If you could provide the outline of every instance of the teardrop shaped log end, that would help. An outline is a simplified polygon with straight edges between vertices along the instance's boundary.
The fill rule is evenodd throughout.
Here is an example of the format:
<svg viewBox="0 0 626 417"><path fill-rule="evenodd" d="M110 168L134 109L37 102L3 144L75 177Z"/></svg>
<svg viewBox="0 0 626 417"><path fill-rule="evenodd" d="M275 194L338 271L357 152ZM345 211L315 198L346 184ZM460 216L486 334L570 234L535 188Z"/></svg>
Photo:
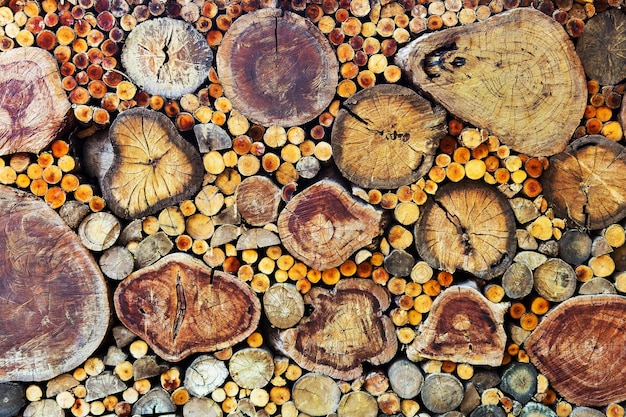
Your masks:
<svg viewBox="0 0 626 417"><path fill-rule="evenodd" d="M508 303L491 303L478 291L470 287L462 286L455 286L444 291L434 302L429 315L425 322L419 328L418 336L409 347L407 352L409 356L419 356L427 358L479 365L500 366L505 352L507 336L503 326L504 315L508 308Z"/></svg>

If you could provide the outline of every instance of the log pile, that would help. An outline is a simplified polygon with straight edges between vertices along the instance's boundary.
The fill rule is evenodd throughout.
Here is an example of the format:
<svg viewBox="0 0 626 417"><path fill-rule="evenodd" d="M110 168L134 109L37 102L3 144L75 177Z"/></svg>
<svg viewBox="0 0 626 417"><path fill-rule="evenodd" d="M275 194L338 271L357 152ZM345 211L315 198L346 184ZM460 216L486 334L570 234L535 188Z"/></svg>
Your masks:
<svg viewBox="0 0 626 417"><path fill-rule="evenodd" d="M167 416L475 416L624 417L622 317L626 280L625 190L622 185L626 115L623 33L624 15L620 1L522 0L176 0L0 0L0 277L0 417Z"/></svg>

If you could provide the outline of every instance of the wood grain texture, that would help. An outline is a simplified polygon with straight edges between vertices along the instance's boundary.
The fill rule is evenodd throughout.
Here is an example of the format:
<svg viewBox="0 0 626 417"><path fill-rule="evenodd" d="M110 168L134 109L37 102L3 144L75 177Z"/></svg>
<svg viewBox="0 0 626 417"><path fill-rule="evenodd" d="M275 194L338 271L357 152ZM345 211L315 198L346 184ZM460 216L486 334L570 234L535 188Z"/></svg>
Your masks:
<svg viewBox="0 0 626 417"><path fill-rule="evenodd" d="M147 92L156 95L161 95L167 98L176 98L188 93L193 93L207 78L209 69L213 61L213 53L206 40L194 27L183 21L170 18L159 18L140 23L130 32L124 44L121 57L122 63L130 78Z"/></svg>
<svg viewBox="0 0 626 417"><path fill-rule="evenodd" d="M279 216L277 225L281 241L289 252L312 268L322 270L338 266L357 250L370 243L381 233L381 212L353 198L348 191L332 180L323 180L306 189L290 200Z"/></svg>
<svg viewBox="0 0 626 417"><path fill-rule="evenodd" d="M459 183L449 183L441 187L435 196L424 205L423 213L415 228L416 245L420 256L434 268L452 272L458 269L469 272L485 280L503 274L511 263L516 250L515 225L515 217L507 199L495 189L480 182L464 181Z"/></svg>
<svg viewBox="0 0 626 417"><path fill-rule="evenodd" d="M153 214L166 207L177 203L194 195L200 187L203 179L203 167L201 158L197 150L182 138L171 121L164 114L142 108L134 108L120 114L112 125L109 135L114 151L114 160L104 177L100 179L103 194L109 206L118 216L129 219Z"/></svg>
<svg viewBox="0 0 626 417"><path fill-rule="evenodd" d="M117 314L124 325L144 339L160 357L170 361L179 361L193 353L215 351L229 347L243 340L255 330L260 318L261 309L260 302L247 284L233 276L220 271L212 270L200 261L187 254L177 253L166 256L153 265L134 272L120 284L115 292L114 301Z"/></svg>
<svg viewBox="0 0 626 417"><path fill-rule="evenodd" d="M310 21L290 12L270 8L249 13L238 18L225 34L216 55L217 71L226 96L232 101L234 107L255 123L266 125L294 126L308 122L320 114L332 101L338 81L339 64L328 41L321 31Z"/></svg>
<svg viewBox="0 0 626 417"><path fill-rule="evenodd" d="M519 152L534 156L552 155L564 149L583 116L587 98L586 80L582 65L567 34L559 24L541 12L530 8L519 8L493 16L484 22L447 29L423 36L398 51L395 63L408 73L412 82L428 93L453 114L479 127L488 129L504 143Z"/></svg>
<svg viewBox="0 0 626 417"><path fill-rule="evenodd" d="M376 365L386 363L394 357L397 349L397 341L393 323L384 313L390 302L388 293L383 288L372 281L359 279L346 279L340 281L332 291L316 287L305 295L305 303L311 305L314 309L311 315L302 319L298 326L280 333L276 346L306 369L340 379L352 380L360 376L363 371L361 363L366 361Z"/></svg>
<svg viewBox="0 0 626 417"><path fill-rule="evenodd" d="M70 103L62 86L56 60L48 51L33 47L25 47L8 50L0 54L0 156L17 152L30 152L37 153L51 142L65 125Z"/></svg>
<svg viewBox="0 0 626 417"><path fill-rule="evenodd" d="M621 220L626 214L626 154L624 146L598 135L589 135L572 142L565 151L551 158L549 167L541 178L545 198L553 207L556 215L560 217L568 217L581 228L600 229Z"/></svg>
<svg viewBox="0 0 626 417"><path fill-rule="evenodd" d="M505 352L507 336L503 326L504 318L508 304L495 304L490 302L478 291L469 287L456 286L443 291L435 300L426 321L420 326L417 337L408 350L409 355L418 354L422 357L426 358L478 365L500 366Z"/></svg>
<svg viewBox="0 0 626 417"><path fill-rule="evenodd" d="M415 181L427 173L432 166L434 156L440 140L446 134L445 111L440 107L431 105L427 100L408 88L396 85L379 85L361 91L344 102L344 108L339 111L332 130L333 158L342 174L352 182L362 187L373 188L395 188Z"/></svg>
<svg viewBox="0 0 626 417"><path fill-rule="evenodd" d="M626 321L623 313L626 306L626 298L615 295L593 295L574 297L560 304L548 313L525 342L525 347L532 363L547 377L555 388L566 400L579 405L601 406L626 399L626 370L623 366L626 356L623 346L626 333Z"/></svg>
<svg viewBox="0 0 626 417"><path fill-rule="evenodd" d="M0 238L3 248L0 252L0 356L0 381L38 381L47 380L77 367L97 349L106 334L109 320L109 305L105 280L93 258L80 242L77 237L58 215L40 199L28 194L0 185Z"/></svg>

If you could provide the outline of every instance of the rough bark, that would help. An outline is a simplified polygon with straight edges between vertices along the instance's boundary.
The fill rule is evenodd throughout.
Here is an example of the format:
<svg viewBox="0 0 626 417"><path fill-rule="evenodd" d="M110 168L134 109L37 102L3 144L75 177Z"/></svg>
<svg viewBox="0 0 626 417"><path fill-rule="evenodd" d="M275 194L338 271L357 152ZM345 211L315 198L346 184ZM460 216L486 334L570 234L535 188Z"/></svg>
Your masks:
<svg viewBox="0 0 626 417"><path fill-rule="evenodd" d="M62 87L56 60L50 53L36 47L23 47L9 50L0 54L0 156L17 152L30 152L37 153L53 141L66 122L66 116L70 108L70 103Z"/></svg>
<svg viewBox="0 0 626 417"><path fill-rule="evenodd" d="M626 153L623 146L600 135L590 135L573 141L564 152L558 154L550 159L550 165L541 179L545 198L553 207L556 216L569 218L580 227L592 229L599 229L620 221L626 214Z"/></svg>
<svg viewBox="0 0 626 417"><path fill-rule="evenodd" d="M615 85L626 78L626 17L622 9L611 9L594 16L586 22L581 37L577 40L576 51L581 60L586 73L589 77L603 85Z"/></svg>
<svg viewBox="0 0 626 417"><path fill-rule="evenodd" d="M171 254L151 266L135 272L120 284L115 292L114 299L116 311L122 323L145 340L159 356L170 361L178 361L195 352L220 350L231 346L247 337L255 330L259 320L261 307L258 299L248 286L235 277L222 272L212 270L196 259L186 254Z"/></svg>
<svg viewBox="0 0 626 417"><path fill-rule="evenodd" d="M159 95L169 98L181 97L185 94L194 92L207 78L209 69L213 61L213 54L204 36L188 23L170 18L159 18L140 23L132 30L125 41L121 57L122 63L127 73L132 80L150 94Z"/></svg>
<svg viewBox="0 0 626 417"><path fill-rule="evenodd" d="M104 177L100 179L101 188L108 205L118 216L129 219L153 214L168 206L179 202L194 195L201 185L203 177L202 161L198 152L180 136L171 121L162 113L141 108L134 108L119 115L111 126L110 137L115 155L114 161Z"/></svg>
<svg viewBox="0 0 626 417"><path fill-rule="evenodd" d="M338 80L339 64L328 41L321 31L310 21L290 12L272 8L255 11L242 16L234 22L224 36L217 53L216 60L220 81L226 95L240 112L255 123L267 126L271 125L294 126L308 122L324 111L334 97Z"/></svg>
<svg viewBox="0 0 626 417"><path fill-rule="evenodd" d="M397 349L397 340L392 322L383 312L388 308L390 302L388 294L382 287L369 280L348 279L340 281L332 292L318 287L312 289L305 297L305 302L314 308L313 313L301 320L298 326L280 333L277 342L277 347L291 357L301 366L312 371L319 372L339 379L355 379L362 374L362 362L367 361L375 365L385 363L392 359Z"/></svg>
<svg viewBox="0 0 626 417"><path fill-rule="evenodd" d="M626 371L623 366L626 354L623 348L626 328L623 312L626 305L626 298L615 295L593 295L575 297L560 304L548 313L525 342L525 347L532 363L547 377L555 388L566 400L579 405L601 406L626 399Z"/></svg>
<svg viewBox="0 0 626 417"><path fill-rule="evenodd" d="M409 348L408 355L418 354L422 357L441 360L447 360L459 363L467 363L479 365L499 366L502 362L506 346L506 333L503 326L505 312L508 307L507 303L495 304L488 301L480 292L469 287L456 286L442 292L434 301L428 317L420 327L414 342Z"/></svg>
<svg viewBox="0 0 626 417"><path fill-rule="evenodd" d="M465 181L458 183L450 183L440 187L436 195L424 205L423 213L415 228L416 245L420 256L433 267L450 272L460 269L471 273L482 279L490 279L503 273L511 263L516 249L515 219L508 200L496 190L482 183Z"/></svg>
<svg viewBox="0 0 626 417"><path fill-rule="evenodd" d="M329 180L323 180L306 189L291 199L279 216L277 226L282 243L291 254L314 269L323 270L338 266L342 263L353 253L364 246L370 244L381 232L382 213L354 198L336 182Z"/></svg>
<svg viewBox="0 0 626 417"><path fill-rule="evenodd" d="M91 255L61 218L41 200L31 195L0 185L0 240L3 244L3 249L0 253L0 314L3 318L0 322L0 381L37 381L49 379L76 368L95 351L103 339L107 330L109 318L109 306L106 285L103 276Z"/></svg>
<svg viewBox="0 0 626 417"><path fill-rule="evenodd" d="M514 150L534 156L551 155L563 150L578 126L586 105L587 95L586 80L582 65L567 34L559 24L544 14L531 8L519 8L496 15L484 22L444 30L425 35L399 50L395 63L408 73L412 82L431 95L452 113L476 126L487 129Z"/></svg>
<svg viewBox="0 0 626 417"><path fill-rule="evenodd" d="M394 188L412 183L426 174L431 167L440 139L446 134L445 111L440 106L434 106L409 88L396 85L380 85L361 91L344 102L344 108L340 110L334 123L332 133L333 158L342 174L352 182L362 187L373 188Z"/></svg>

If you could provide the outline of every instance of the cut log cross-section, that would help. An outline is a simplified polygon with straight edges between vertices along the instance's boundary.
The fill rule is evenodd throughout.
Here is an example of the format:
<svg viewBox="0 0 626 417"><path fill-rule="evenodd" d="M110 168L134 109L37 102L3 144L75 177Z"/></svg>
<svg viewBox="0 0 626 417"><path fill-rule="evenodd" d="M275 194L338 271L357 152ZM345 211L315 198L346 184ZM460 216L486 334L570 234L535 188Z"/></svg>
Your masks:
<svg viewBox="0 0 626 417"><path fill-rule="evenodd" d="M114 160L103 178L100 178L101 187L106 201L114 213L123 218L136 218L155 213L168 206L190 197L200 188L203 178L202 160L196 149L179 135L174 125L164 114L142 108L135 108L120 114L112 125L109 134L114 152Z"/></svg>
<svg viewBox="0 0 626 417"><path fill-rule="evenodd" d="M626 78L626 16L621 9L610 9L593 17L586 22L583 32L576 45L576 50L589 77L603 85L611 85L619 83Z"/></svg>
<svg viewBox="0 0 626 417"><path fill-rule="evenodd" d="M344 102L345 107L339 111L332 132L333 157L339 169L346 178L360 186L370 188L395 188L415 181L428 172L432 165L439 142L446 132L445 111L439 106L434 107L426 100L410 89L396 85L380 85L361 91Z"/></svg>
<svg viewBox="0 0 626 417"><path fill-rule="evenodd" d="M305 295L305 302L315 308L311 316L303 318L298 326L280 333L276 342L277 347L295 360L300 366L315 372L319 372L338 379L355 379L362 374L362 362L367 361L376 365L386 363L394 357L397 349L397 339L391 319L383 314L390 302L387 292L380 286L369 280L347 279L339 282L332 292L321 288L315 288Z"/></svg>
<svg viewBox="0 0 626 417"><path fill-rule="evenodd" d="M147 21L137 25L131 32L125 42L121 57L122 63L131 79L149 93L170 98L180 97L188 93L193 93L206 79L213 60L213 54L205 38L191 25L183 21L170 18L160 18Z"/></svg>
<svg viewBox="0 0 626 417"><path fill-rule="evenodd" d="M598 135L591 135L573 141L564 152L558 154L550 159L550 165L541 179L545 198L553 207L556 215L560 217L568 217L580 227L592 229L600 229L617 222L626 216L626 154L624 146Z"/></svg>
<svg viewBox="0 0 626 417"><path fill-rule="evenodd" d="M355 251L368 244L381 233L382 214L371 206L362 203L352 197L349 192L332 180L323 180L303 191L290 200L278 218L278 230L282 243L292 255L314 269L323 270L338 266L344 262Z"/></svg>
<svg viewBox="0 0 626 417"><path fill-rule="evenodd" d="M416 225L415 232L417 249L421 257L433 267L450 272L460 269L473 274L482 279L490 279L504 273L512 261L516 249L515 226L515 218L508 200L496 190L485 184L477 182L465 181L457 183L450 183L442 186L434 197L428 201L424 207L422 216Z"/></svg>
<svg viewBox="0 0 626 417"><path fill-rule="evenodd" d="M419 330L418 336L409 348L408 354L417 354L426 358L479 365L499 366L504 356L507 336L503 326L504 315L508 307L507 303L497 304L491 303L478 291L469 287L456 286L442 292L440 296L435 299L428 317Z"/></svg>
<svg viewBox="0 0 626 417"><path fill-rule="evenodd" d="M255 123L267 125L293 126L307 122L318 116L330 103L334 97L338 81L339 63L325 35L309 20L289 12L271 8L249 13L238 18L225 34L216 56L217 69L224 93L232 102L234 107Z"/></svg>
<svg viewBox="0 0 626 417"><path fill-rule="evenodd" d="M248 285L234 276L218 271L211 270L203 263L188 255L179 253L166 256L153 265L133 273L118 286L114 296L116 312L122 323L145 340L159 356L170 361L178 361L193 353L215 351L229 347L243 340L255 330L260 318L261 309L260 302Z"/></svg>
<svg viewBox="0 0 626 417"><path fill-rule="evenodd" d="M601 406L626 400L626 370L623 365L626 358L626 351L622 348L626 342L626 321L623 313L626 308L626 298L615 295L592 295L574 297L560 304L548 313L525 342L525 346L531 361L541 372L547 376L553 386L566 400L579 405Z"/></svg>
<svg viewBox="0 0 626 417"><path fill-rule="evenodd" d="M42 49L31 47L10 49L0 54L0 156L17 152L38 152L52 142L65 124L67 114L70 109L70 103L62 87L56 60L51 54Z"/></svg>
<svg viewBox="0 0 626 417"><path fill-rule="evenodd" d="M0 381L42 381L72 370L88 358L98 347L106 334L109 318L109 305L105 280L94 260L75 234L54 211L38 197L0 185L0 239L2 246L0 253L0 357Z"/></svg>
<svg viewBox="0 0 626 417"><path fill-rule="evenodd" d="M423 36L398 51L396 64L410 75L412 82L428 93L452 113L476 126L488 129L504 143L516 151L535 156L552 155L564 149L583 115L587 100L586 80L582 65L567 34L559 24L540 11L530 8L518 8L497 15L483 22L448 29Z"/></svg>

